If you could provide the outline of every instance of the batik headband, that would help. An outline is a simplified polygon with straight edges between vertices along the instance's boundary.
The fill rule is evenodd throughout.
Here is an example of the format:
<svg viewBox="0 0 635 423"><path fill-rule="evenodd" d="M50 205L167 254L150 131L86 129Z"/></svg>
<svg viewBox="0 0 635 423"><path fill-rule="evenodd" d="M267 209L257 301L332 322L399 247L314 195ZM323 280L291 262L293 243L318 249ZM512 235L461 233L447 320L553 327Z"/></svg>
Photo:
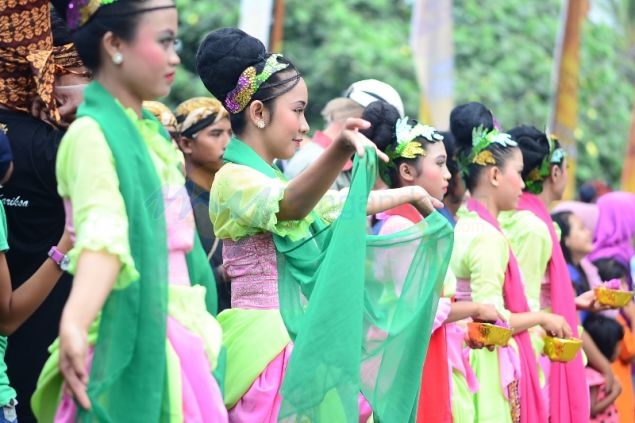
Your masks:
<svg viewBox="0 0 635 423"><path fill-rule="evenodd" d="M155 116L164 128L170 132L175 132L177 128L177 124L175 116L172 112L167 106L160 102L156 101L143 101L143 107Z"/></svg>
<svg viewBox="0 0 635 423"><path fill-rule="evenodd" d="M2 33L0 40L0 105L10 109L30 113L35 99L39 97L46 106L53 121L59 122L61 118L57 109L54 95L55 65L53 58L53 45L50 10L50 3L45 0L37 1L0 1L0 26Z"/></svg>
<svg viewBox="0 0 635 423"><path fill-rule="evenodd" d="M481 126L473 129L472 136L472 147L468 155L462 155L459 160L459 164L462 172L466 173L470 164L473 164L481 166L496 165L497 163L493 153L486 149L493 144L497 144L503 148L512 147L518 147L517 141L512 140L510 135L506 133L500 132L497 129L487 130Z"/></svg>
<svg viewBox="0 0 635 423"><path fill-rule="evenodd" d="M185 121L189 114L195 110L201 108L208 107L215 108L222 107L222 105L219 101L214 98L210 97L199 96L188 99L180 103L174 110L174 114L178 123L180 124Z"/></svg>
<svg viewBox="0 0 635 423"><path fill-rule="evenodd" d="M390 160L388 164L380 163L379 167L381 176L384 181L390 185L390 178L388 172L389 168L396 168L395 160L402 158L407 159L414 159L419 156L425 156L426 152L419 138L425 138L426 141L433 143L443 140L443 136L437 132L434 127L417 123L413 125L408 123L409 117L399 118L395 125L396 143L395 147L389 146L385 152Z"/></svg>
<svg viewBox="0 0 635 423"><path fill-rule="evenodd" d="M53 49L53 56L56 68L57 71L61 74L67 74L69 73L89 76L89 73L85 72L78 72L72 69L75 68L80 68L84 66L82 61L73 43L70 43L59 46L55 46Z"/></svg>
<svg viewBox="0 0 635 423"><path fill-rule="evenodd" d="M228 118L229 116L227 111L219 103L219 107L202 107L194 110L188 114L186 118L179 126L179 131L181 135L188 138L192 138L200 131L224 118Z"/></svg>
<svg viewBox="0 0 635 423"><path fill-rule="evenodd" d="M548 131L545 129L545 134L548 141L549 151L542 160L540 166L536 167L528 174L526 182L526 188L530 193L538 194L542 192L544 180L550 175L552 165L561 165L566 155L565 151L560 147L556 147L557 138L550 136Z"/></svg>
<svg viewBox="0 0 635 423"><path fill-rule="evenodd" d="M242 72L234 89L228 93L223 103L228 112L235 114L240 113L250 102L254 94L260 87L267 80L275 73L287 68L290 64L278 62L278 58L283 56L279 54L272 54L267 58L263 69L258 75L255 66L250 66Z"/></svg>

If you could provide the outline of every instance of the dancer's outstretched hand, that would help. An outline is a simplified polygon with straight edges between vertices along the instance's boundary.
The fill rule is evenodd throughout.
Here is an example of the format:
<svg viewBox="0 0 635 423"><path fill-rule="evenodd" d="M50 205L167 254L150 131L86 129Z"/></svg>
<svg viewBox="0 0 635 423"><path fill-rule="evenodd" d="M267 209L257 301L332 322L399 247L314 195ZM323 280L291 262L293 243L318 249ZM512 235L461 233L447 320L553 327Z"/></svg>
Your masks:
<svg viewBox="0 0 635 423"><path fill-rule="evenodd" d="M358 131L361 129L367 129L371 124L365 120L357 118L347 118L345 125L345 129L341 131L335 141L339 145L344 149L346 153L357 153L360 157L364 156L366 147L369 147L375 150L378 158L387 163L389 160L388 156L377 148L377 146L365 136Z"/></svg>

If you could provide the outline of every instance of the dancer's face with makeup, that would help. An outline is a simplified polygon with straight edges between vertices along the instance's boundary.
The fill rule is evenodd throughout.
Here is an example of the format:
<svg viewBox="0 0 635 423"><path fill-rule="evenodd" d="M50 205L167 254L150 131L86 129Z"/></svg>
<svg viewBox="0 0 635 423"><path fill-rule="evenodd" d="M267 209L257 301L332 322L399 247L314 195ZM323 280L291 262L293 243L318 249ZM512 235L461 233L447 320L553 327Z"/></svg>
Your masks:
<svg viewBox="0 0 635 423"><path fill-rule="evenodd" d="M414 184L422 187L432 196L437 199L442 200L446 193L451 175L447 167L447 156L444 144L441 142L436 142L432 143L424 143L424 148L427 155L419 157L417 164L420 169L414 180Z"/></svg>
<svg viewBox="0 0 635 423"><path fill-rule="evenodd" d="M143 100L152 100L167 95L174 80L176 68L180 61L176 51L177 47L178 13L172 2L168 0L149 0L144 3L144 8L149 10L140 14L134 36L131 40L127 41L117 38L110 33L110 39L107 33L105 41L109 55L120 53L123 58L122 63L117 66L119 71L118 77L125 88L129 90L135 98Z"/></svg>

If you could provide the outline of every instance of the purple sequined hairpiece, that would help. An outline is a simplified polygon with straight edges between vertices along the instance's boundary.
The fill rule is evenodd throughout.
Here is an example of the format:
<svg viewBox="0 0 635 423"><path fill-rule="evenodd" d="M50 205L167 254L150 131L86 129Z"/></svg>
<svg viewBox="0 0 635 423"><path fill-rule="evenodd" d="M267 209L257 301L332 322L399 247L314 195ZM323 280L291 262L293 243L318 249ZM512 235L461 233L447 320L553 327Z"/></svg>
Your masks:
<svg viewBox="0 0 635 423"><path fill-rule="evenodd" d="M247 103L255 91L253 84L256 74L256 69L253 67L249 67L239 77L236 87L230 92L227 95L224 102L225 107L230 113L234 114L239 112L246 106L245 99Z"/></svg>
<svg viewBox="0 0 635 423"><path fill-rule="evenodd" d="M226 110L233 114L241 112L250 102L254 94L260 87L271 75L288 67L289 63L282 63L278 62L279 54L273 54L265 61L265 65L260 74L257 74L255 66L251 66L246 69L240 75L235 88L227 94L224 103Z"/></svg>
<svg viewBox="0 0 635 423"><path fill-rule="evenodd" d="M117 0L70 0L67 10L67 24L70 29L73 30L77 29L88 22L93 14L98 10L100 6L110 4Z"/></svg>

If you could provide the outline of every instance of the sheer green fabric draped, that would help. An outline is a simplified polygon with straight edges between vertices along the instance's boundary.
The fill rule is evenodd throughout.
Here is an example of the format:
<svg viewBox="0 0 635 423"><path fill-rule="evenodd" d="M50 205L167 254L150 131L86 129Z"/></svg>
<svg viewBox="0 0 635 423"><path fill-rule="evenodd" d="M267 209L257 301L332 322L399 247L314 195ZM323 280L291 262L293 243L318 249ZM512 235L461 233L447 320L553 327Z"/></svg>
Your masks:
<svg viewBox="0 0 635 423"><path fill-rule="evenodd" d="M112 152L129 221L129 237L132 256L141 278L122 289L116 289L111 292L101 312L101 322L88 384L88 394L93 407L89 412L80 410L78 420L84 422L160 421L168 413L165 392L167 382L166 371L166 326L167 314L168 254L161 182L153 165L146 146L133 122L127 116L124 110L99 83L93 82L84 90L85 103L78 109L78 116L90 116L98 122ZM214 278L197 236L193 249L187 256L188 271L192 282L204 286L207 290L206 302L210 312L216 314L216 294ZM157 120L144 110L143 118Z"/></svg>
<svg viewBox="0 0 635 423"><path fill-rule="evenodd" d="M340 217L329 227L316 218L311 237L296 242L274 234L278 262L280 309L286 326L294 342L294 349L287 367L282 389L282 402L279 421L358 422L358 396L361 391L372 406L376 419L382 422L414 422L422 369L432 325L453 245L453 229L439 213L434 213L419 224L404 231L386 236L367 236L366 203L376 176L376 155L369 149L363 159L356 158L350 191ZM227 161L250 166L271 177L283 178L278 170L264 162L250 147L234 138L224 154Z"/></svg>

